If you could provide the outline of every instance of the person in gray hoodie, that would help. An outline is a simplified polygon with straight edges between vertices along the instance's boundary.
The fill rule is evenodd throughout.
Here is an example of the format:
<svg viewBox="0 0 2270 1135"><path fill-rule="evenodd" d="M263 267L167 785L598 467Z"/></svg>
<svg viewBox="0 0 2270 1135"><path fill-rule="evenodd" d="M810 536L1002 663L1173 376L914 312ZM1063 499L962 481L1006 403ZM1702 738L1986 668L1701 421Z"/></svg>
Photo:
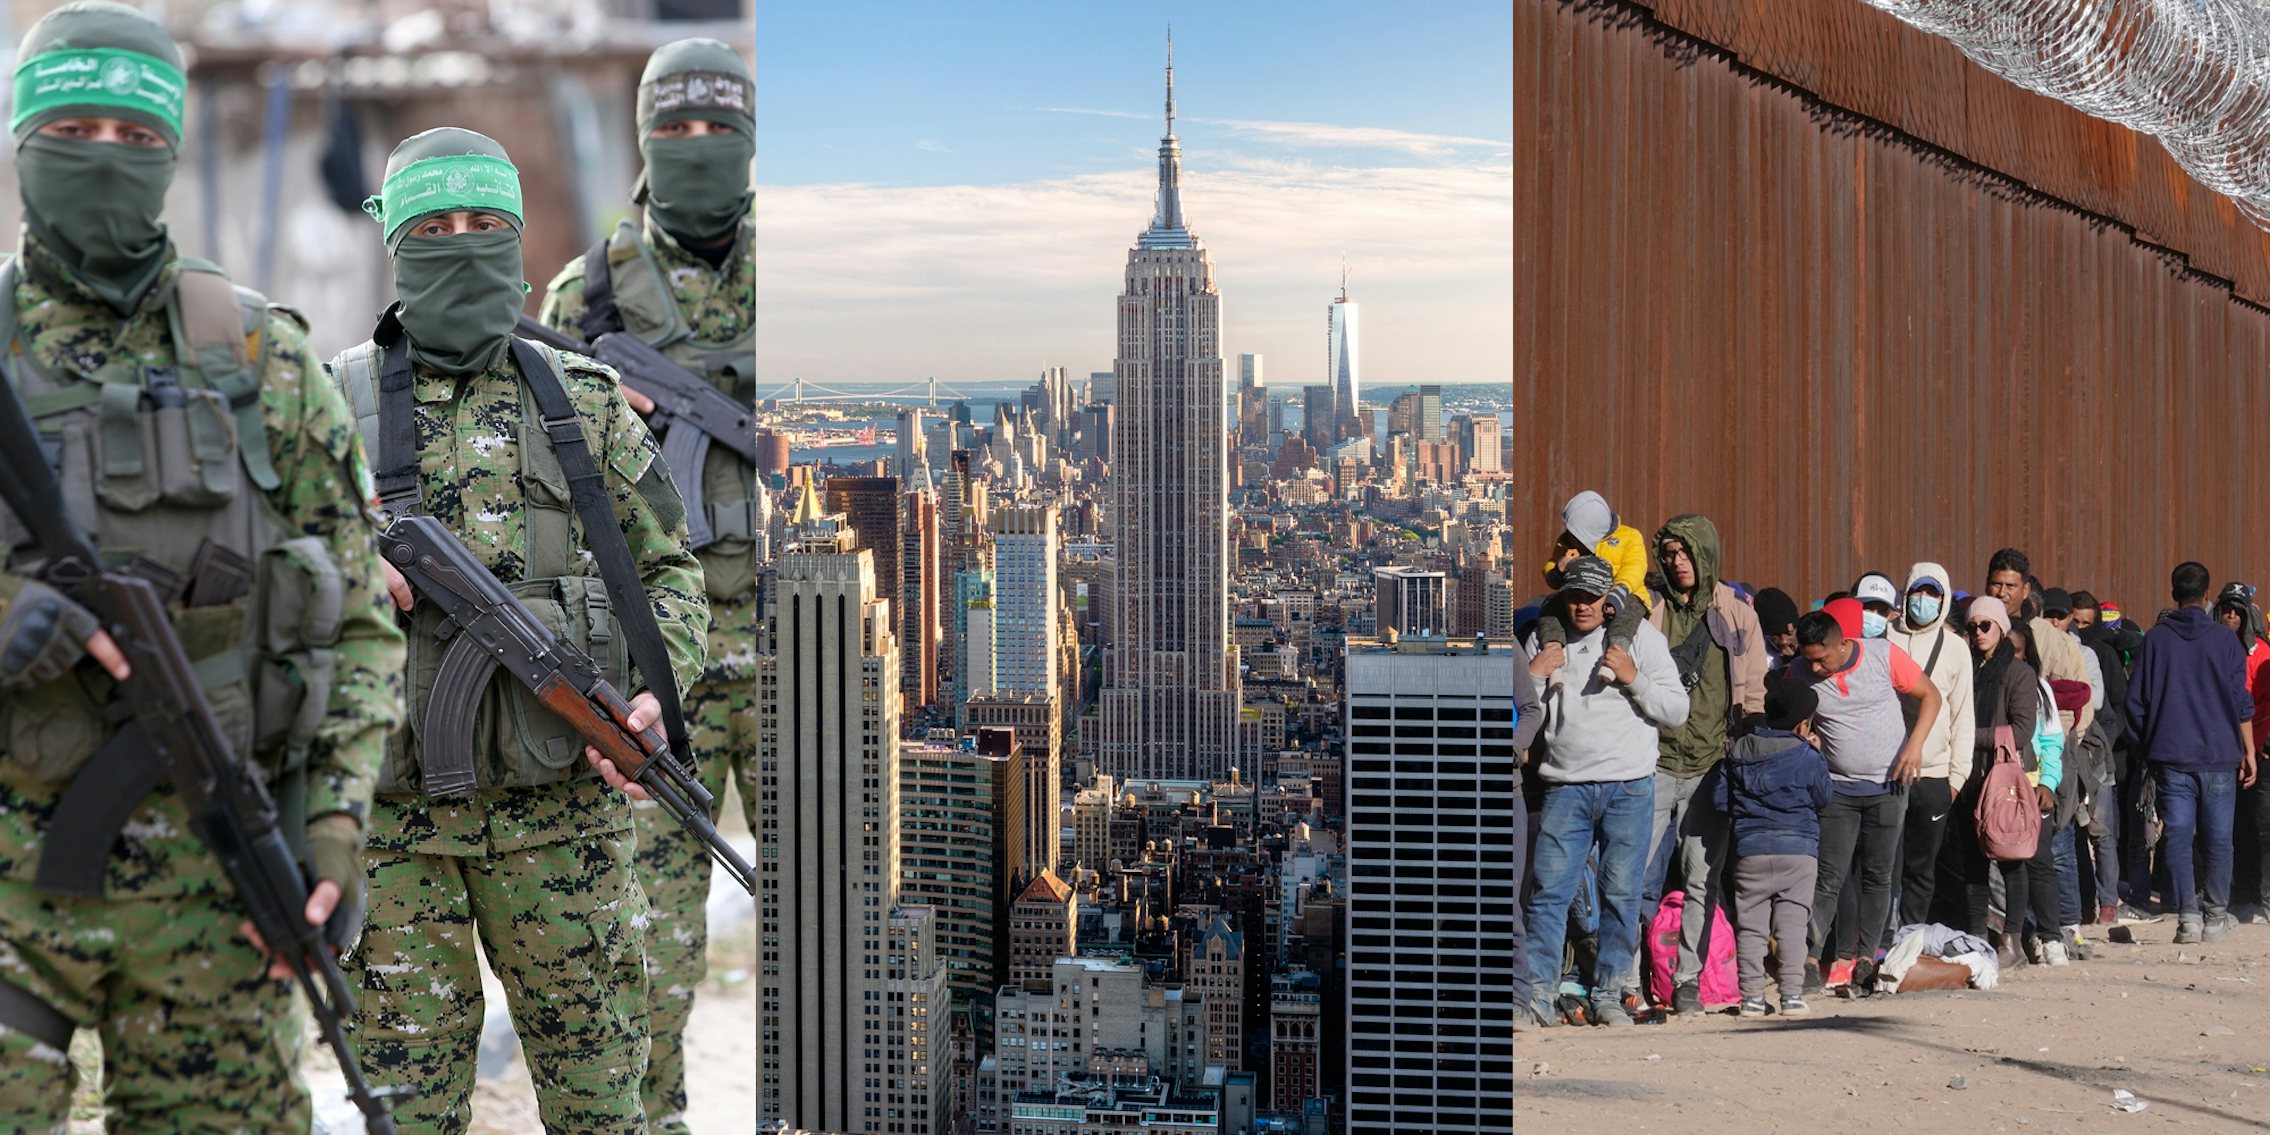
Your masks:
<svg viewBox="0 0 2270 1135"><path fill-rule="evenodd" d="M1644 914L1641 885L1654 806L1659 730L1683 725L1689 712L1688 696L1661 631L1641 622L1629 648L1607 641L1607 597L1616 585L1611 567L1598 556L1580 556L1565 565L1559 598L1568 615L1570 639L1558 656L1536 657L1527 670L1534 692L1545 696L1544 761L1537 771L1546 785L1532 864L1535 888L1525 906L1527 975L1533 990L1550 990L1560 975L1568 911L1591 855L1598 848L1599 946L1590 980L1593 1021L1612 1026L1632 1024L1620 987L1632 975ZM1525 1012L1516 1011L1517 1029L1557 1022L1553 1009L1534 1000Z"/></svg>
<svg viewBox="0 0 2270 1135"><path fill-rule="evenodd" d="M1952 606L1948 571L1936 562L1918 562L1910 568L1899 611L1891 622L1887 639L1920 664L1942 699L1942 710L1922 739L1922 761L1915 780L1908 788L1900 847L1896 926L1930 922L1947 820L1970 772L1973 756L1973 716L1974 668L1967 639L1947 622ZM1906 703L1912 724L1914 703Z"/></svg>

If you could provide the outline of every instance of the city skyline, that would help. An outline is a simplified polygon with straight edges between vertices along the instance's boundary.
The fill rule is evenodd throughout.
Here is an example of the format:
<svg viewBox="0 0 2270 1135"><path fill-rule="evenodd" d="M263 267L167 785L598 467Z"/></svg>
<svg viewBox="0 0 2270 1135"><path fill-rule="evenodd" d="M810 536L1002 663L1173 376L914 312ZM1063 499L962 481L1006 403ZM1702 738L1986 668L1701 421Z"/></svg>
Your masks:
<svg viewBox="0 0 2270 1135"><path fill-rule="evenodd" d="M814 383L1003 380L1057 364L1079 375L1109 366L1112 331L1092 315L1110 291L1091 265L1125 248L1150 207L1155 175L1136 122L1156 122L1155 70L1171 16L1185 73L1186 184L1207 200L1208 243L1234 256L1235 307L1224 312L1225 354L1265 354L1277 389L1323 379L1326 363L1315 311L1337 294L1343 255L1350 269L1350 295L1373 306L1366 353L1369 384L1505 382L1511 374L1510 60L1475 48L1507 17L1487 4L1391 15L1343 4L1279 27L1264 13L996 9L956 21L886 3L903 21L899 34L843 60L834 41L805 42L792 19L773 60L760 44L760 101L772 110L759 140L760 347L760 386L767 391L798 377ZM826 82L813 73L833 61L846 67Z"/></svg>

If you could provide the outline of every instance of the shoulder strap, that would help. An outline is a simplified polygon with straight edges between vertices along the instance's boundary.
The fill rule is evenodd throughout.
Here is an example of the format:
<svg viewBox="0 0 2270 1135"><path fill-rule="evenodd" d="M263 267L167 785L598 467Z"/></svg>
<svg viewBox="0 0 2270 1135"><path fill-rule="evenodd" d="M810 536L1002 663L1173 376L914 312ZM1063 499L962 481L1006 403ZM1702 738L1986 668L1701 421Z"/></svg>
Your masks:
<svg viewBox="0 0 2270 1135"><path fill-rule="evenodd" d="M397 334L385 348L379 368L377 397L378 441L374 481L382 508L390 512L413 513L422 510L422 490L415 434L414 376L406 335Z"/></svg>
<svg viewBox="0 0 2270 1135"><path fill-rule="evenodd" d="M240 299L239 290L218 267L198 259L182 258L168 313L179 362L196 371L208 386L228 399L238 427L238 446L243 464L252 481L264 491L274 491L282 483L272 464L259 398L261 379L252 347L261 330L256 318L248 318L248 308L255 308L264 315L266 302L258 293L246 292L257 304Z"/></svg>
<svg viewBox="0 0 2270 1135"><path fill-rule="evenodd" d="M579 324L585 343L594 343L603 334L624 330L614 293L612 269L607 256L613 238L604 236L586 253L584 263L584 310Z"/></svg>
<svg viewBox="0 0 2270 1135"><path fill-rule="evenodd" d="M543 420L542 425L567 480L573 505L584 527L586 544L594 557L623 630L632 661L659 702L671 751L682 762L691 760L675 678L657 619L605 488L603 476L561 378L557 352L516 336L510 345L517 368L534 395Z"/></svg>
<svg viewBox="0 0 2270 1135"><path fill-rule="evenodd" d="M1949 633L1943 623L1937 628L1938 633L1935 637L1933 647L1923 668L1925 677L1929 679L1934 672Z"/></svg>

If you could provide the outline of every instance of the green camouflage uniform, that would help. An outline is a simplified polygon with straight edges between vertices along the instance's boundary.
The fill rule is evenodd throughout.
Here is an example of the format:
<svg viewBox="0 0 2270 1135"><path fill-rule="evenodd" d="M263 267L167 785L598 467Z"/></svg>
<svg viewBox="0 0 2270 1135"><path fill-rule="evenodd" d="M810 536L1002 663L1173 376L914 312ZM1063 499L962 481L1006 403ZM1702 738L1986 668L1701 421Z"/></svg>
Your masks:
<svg viewBox="0 0 2270 1135"><path fill-rule="evenodd" d="M697 989L705 979L708 932L704 910L713 866L707 850L651 803L636 807L639 875L652 908L647 944L647 970L653 985L650 1026L652 1058L643 1091L656 1135L686 1131L683 1035ZM727 775L735 778L751 832L757 830L755 646L760 615L752 570L736 572L705 552L702 556L710 582L709 666L682 698L692 754L700 780L721 804ZM646 244L667 276L672 295L696 342L729 342L748 332L754 317L753 223L744 222L722 271L695 256L650 222L641 227ZM570 262L550 284L540 314L544 324L578 337L584 312L584 257ZM750 586L721 588L716 585L733 578L750 580Z"/></svg>
<svg viewBox="0 0 2270 1135"><path fill-rule="evenodd" d="M648 902L632 872L631 802L593 775L538 787L485 788L466 798L378 797L369 842L370 926L350 961L349 975L362 989L354 1032L365 1067L387 1080L419 1083L421 1094L396 1109L403 1132L461 1132L469 1123L484 1005L474 936L506 989L548 1130L593 1135L647 1131L636 1088L647 1063L642 942ZM525 508L518 453L522 381L507 354L479 376L459 380L418 367L414 397L424 506L507 585L521 580ZM706 612L698 563L683 548L685 533L675 498L649 432L616 393L614 372L581 356L563 354L565 388L580 413L659 622L681 689L701 673Z"/></svg>
<svg viewBox="0 0 2270 1135"><path fill-rule="evenodd" d="M291 984L266 979L262 957L237 931L246 913L216 860L193 834L172 785L163 783L128 821L107 866L103 899L62 898L33 889L47 826L65 786L33 780L18 764L0 758L0 976L29 990L83 1028L99 1029L105 1056L109 1131L138 1133L308 1130L311 1112L299 1074L300 1010ZM275 310L262 333L260 408L279 487L267 495L291 535L313 536L324 543L346 582L343 623L328 711L308 756L308 815L365 811L386 733L399 722L403 640L389 616L370 526L358 505L369 495L352 417L305 342L305 327L293 316ZM122 326L114 310L78 285L56 257L27 236L14 302L26 350L49 375L90 375L110 362L149 367L173 366L176 352L162 301L180 267L172 262L137 313ZM0 1130L62 1132L77 1077L63 1053L0 1027ZM0 575L0 591L12 593L18 577Z"/></svg>

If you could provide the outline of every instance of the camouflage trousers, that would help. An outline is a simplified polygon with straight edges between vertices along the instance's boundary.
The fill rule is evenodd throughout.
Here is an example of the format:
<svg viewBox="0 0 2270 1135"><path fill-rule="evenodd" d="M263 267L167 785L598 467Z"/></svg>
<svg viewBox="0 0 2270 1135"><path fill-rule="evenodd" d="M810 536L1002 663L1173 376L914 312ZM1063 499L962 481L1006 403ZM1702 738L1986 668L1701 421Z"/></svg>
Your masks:
<svg viewBox="0 0 2270 1135"><path fill-rule="evenodd" d="M292 984L266 979L262 956L237 931L246 914L234 896L76 899L43 895L26 882L0 879L0 978L19 986L82 1028L98 1028L103 1050L107 1130L141 1134L306 1132L311 1124L311 1106L297 1067L302 1035ZM78 1075L67 1055L18 1031L0 1028L0 1131L64 1133Z"/></svg>
<svg viewBox="0 0 2270 1135"><path fill-rule="evenodd" d="M469 1125L485 1006L475 938L506 991L511 1017L525 1054L546 1130L591 1135L643 1135L647 1130L636 1091L647 1062L641 929L646 904L630 869L633 844L628 833L585 836L483 858L366 851L369 894L367 929L348 961L348 979L360 990L352 1037L366 1073L376 1084L415 1084L419 1095L397 1104L395 1116L403 1133L462 1133Z"/></svg>
<svg viewBox="0 0 2270 1135"><path fill-rule="evenodd" d="M635 807L638 873L651 907L645 959L651 990L649 1026L653 1052L642 1091L653 1135L686 1135L687 1096L683 1037L697 989L706 978L708 934L705 909L714 865L706 848L656 805L643 802ZM751 830L757 830L756 727L757 711L752 652L756 641L756 603L751 599L711 600L712 626L707 644L712 665L704 680L687 691L683 706L699 779L720 805L712 809L713 821L722 805L728 775L735 779Z"/></svg>

